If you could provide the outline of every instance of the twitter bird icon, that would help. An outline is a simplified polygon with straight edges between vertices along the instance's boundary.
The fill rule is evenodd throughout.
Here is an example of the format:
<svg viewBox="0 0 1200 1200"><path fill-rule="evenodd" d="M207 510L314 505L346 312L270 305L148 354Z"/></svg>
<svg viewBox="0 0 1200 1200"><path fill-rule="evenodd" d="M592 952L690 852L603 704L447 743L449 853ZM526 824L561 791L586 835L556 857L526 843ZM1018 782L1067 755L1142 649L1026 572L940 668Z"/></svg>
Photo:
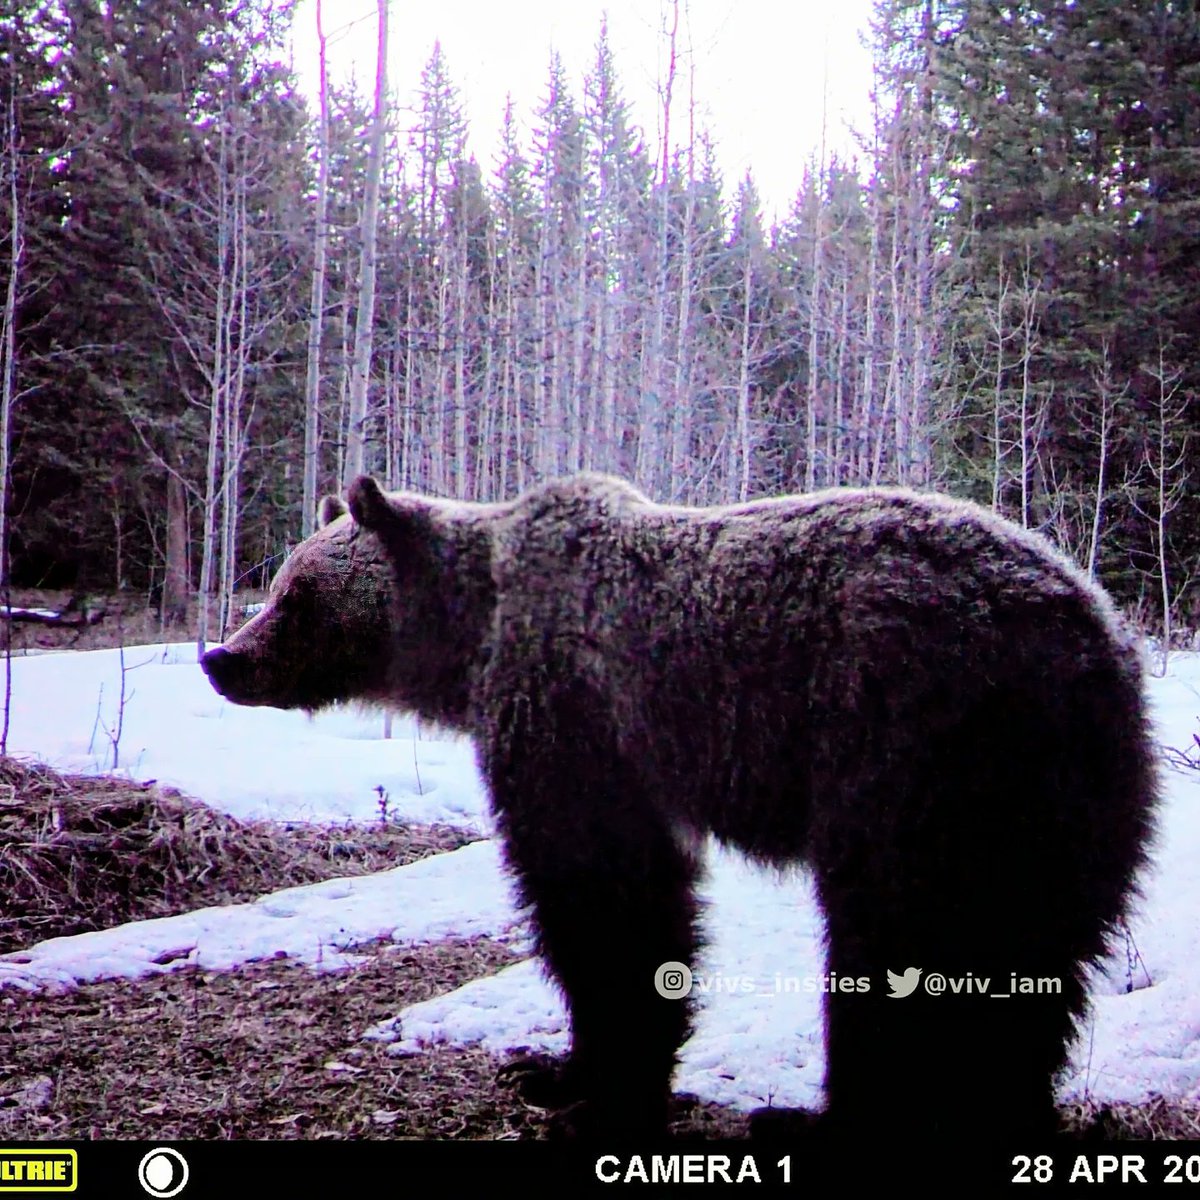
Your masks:
<svg viewBox="0 0 1200 1200"><path fill-rule="evenodd" d="M922 968L910 967L901 974L897 974L887 970L887 980L891 990L890 998L902 998L910 996L917 986L922 972Z"/></svg>

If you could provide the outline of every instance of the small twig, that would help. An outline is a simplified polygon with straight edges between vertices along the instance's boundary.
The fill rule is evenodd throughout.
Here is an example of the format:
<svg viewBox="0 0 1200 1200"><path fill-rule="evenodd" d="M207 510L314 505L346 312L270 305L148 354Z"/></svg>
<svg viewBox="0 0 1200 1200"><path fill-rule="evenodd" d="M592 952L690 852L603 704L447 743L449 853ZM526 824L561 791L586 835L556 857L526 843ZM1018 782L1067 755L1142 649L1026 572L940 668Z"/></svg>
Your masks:
<svg viewBox="0 0 1200 1200"><path fill-rule="evenodd" d="M127 671L124 654L124 640L122 636L119 648L119 659L121 683L115 736L109 735L112 743L112 768L115 772L119 765L119 748L123 725L125 707L127 698L126 689L126 675Z"/></svg>
<svg viewBox="0 0 1200 1200"><path fill-rule="evenodd" d="M1178 748L1167 745L1162 746L1164 756L1170 765L1180 769L1200 771L1200 734L1193 734L1193 747Z"/></svg>
<svg viewBox="0 0 1200 1200"><path fill-rule="evenodd" d="M420 777L417 756L417 733L420 730L415 730L412 742L414 766L414 772L417 784L418 794L422 796L424 795L423 785Z"/></svg>
<svg viewBox="0 0 1200 1200"><path fill-rule="evenodd" d="M1145 986L1151 986L1153 982L1137 947L1130 929L1127 923L1122 920L1121 927L1125 942L1126 960L1126 995L1135 990L1134 974L1139 965L1145 978Z"/></svg>
<svg viewBox="0 0 1200 1200"><path fill-rule="evenodd" d="M101 682L98 698L96 714L88 747L88 751L89 755L94 753L94 748L96 737L97 728L101 726L101 714L103 698L104 684Z"/></svg>

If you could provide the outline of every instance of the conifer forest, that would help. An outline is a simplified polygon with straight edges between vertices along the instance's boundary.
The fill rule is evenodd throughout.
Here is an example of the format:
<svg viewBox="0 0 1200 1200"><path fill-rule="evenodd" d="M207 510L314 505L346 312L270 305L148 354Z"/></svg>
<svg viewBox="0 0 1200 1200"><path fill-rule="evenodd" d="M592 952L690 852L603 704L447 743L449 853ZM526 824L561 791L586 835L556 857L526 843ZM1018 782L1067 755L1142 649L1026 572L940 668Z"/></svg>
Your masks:
<svg viewBox="0 0 1200 1200"><path fill-rule="evenodd" d="M907 485L971 498L1049 536L1156 636L1200 626L1200 11L1190 0L877 0L869 34L876 87L857 151L798 160L791 206L768 221L752 176L723 178L667 20L658 116L633 113L603 24L582 80L551 53L536 110L488 115L504 132L491 162L474 158L453 65L435 45L419 80L326 81L315 96L302 93L289 62L290 4L274 0L7 0L0 15L0 561L12 586L139 592L187 637L198 606L209 637L219 637L240 589L260 588L314 522L318 500L367 470L391 487L490 501L576 469L619 473L662 502L714 504L833 486ZM382 6L377 37L397 36L403 13Z"/></svg>

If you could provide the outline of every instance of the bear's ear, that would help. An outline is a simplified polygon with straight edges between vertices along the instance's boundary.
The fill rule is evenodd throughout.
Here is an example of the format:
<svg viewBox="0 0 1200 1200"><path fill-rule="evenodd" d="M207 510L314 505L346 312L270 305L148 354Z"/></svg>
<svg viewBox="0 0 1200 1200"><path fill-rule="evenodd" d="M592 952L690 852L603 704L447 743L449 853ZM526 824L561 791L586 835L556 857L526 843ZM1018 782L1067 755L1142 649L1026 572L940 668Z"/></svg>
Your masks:
<svg viewBox="0 0 1200 1200"><path fill-rule="evenodd" d="M330 494L325 496L321 501L318 512L318 525L321 529L348 512L347 506L340 496Z"/></svg>
<svg viewBox="0 0 1200 1200"><path fill-rule="evenodd" d="M408 496L390 497L381 490L375 479L369 476L360 476L351 485L348 492L349 513L356 524L384 540L392 552L408 554L429 548L438 540L429 509L418 497Z"/></svg>
<svg viewBox="0 0 1200 1200"><path fill-rule="evenodd" d="M364 475L359 477L351 484L348 494L349 511L354 521L363 528L377 533L388 522L391 512L388 500L373 477Z"/></svg>

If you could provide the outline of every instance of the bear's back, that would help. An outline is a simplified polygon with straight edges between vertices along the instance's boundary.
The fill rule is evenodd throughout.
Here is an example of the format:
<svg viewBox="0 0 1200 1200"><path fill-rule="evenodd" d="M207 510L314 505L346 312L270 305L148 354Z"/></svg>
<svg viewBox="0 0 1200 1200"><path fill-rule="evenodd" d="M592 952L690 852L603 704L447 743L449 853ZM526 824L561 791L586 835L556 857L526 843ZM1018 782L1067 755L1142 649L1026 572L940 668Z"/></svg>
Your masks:
<svg viewBox="0 0 1200 1200"><path fill-rule="evenodd" d="M1002 729L1016 718L1049 721L1054 697L1106 689L1123 712L1140 711L1141 657L1102 592L1042 539L970 503L898 489L839 490L711 508L658 505L618 481L588 477L555 483L525 496L497 523L497 611L481 706L497 728L518 695L545 714L535 724L549 741L582 737L623 763L656 794L679 789L678 817L756 855L807 840L813 807L872 792L874 772L894 773L930 754L949 759L966 715ZM778 818L765 823L746 814L766 811Z"/></svg>
<svg viewBox="0 0 1200 1200"><path fill-rule="evenodd" d="M626 633L656 643L671 631L743 648L758 638L773 646L796 636L827 637L852 613L856 627L864 619L909 621L923 609L963 632L1009 634L1012 622L1052 607L1071 609L1074 632L1106 644L1131 643L1105 594L1044 539L970 502L898 488L840 489L712 507L658 505L621 479L587 473L541 486L518 500L499 524L496 567L502 604L593 641Z"/></svg>

